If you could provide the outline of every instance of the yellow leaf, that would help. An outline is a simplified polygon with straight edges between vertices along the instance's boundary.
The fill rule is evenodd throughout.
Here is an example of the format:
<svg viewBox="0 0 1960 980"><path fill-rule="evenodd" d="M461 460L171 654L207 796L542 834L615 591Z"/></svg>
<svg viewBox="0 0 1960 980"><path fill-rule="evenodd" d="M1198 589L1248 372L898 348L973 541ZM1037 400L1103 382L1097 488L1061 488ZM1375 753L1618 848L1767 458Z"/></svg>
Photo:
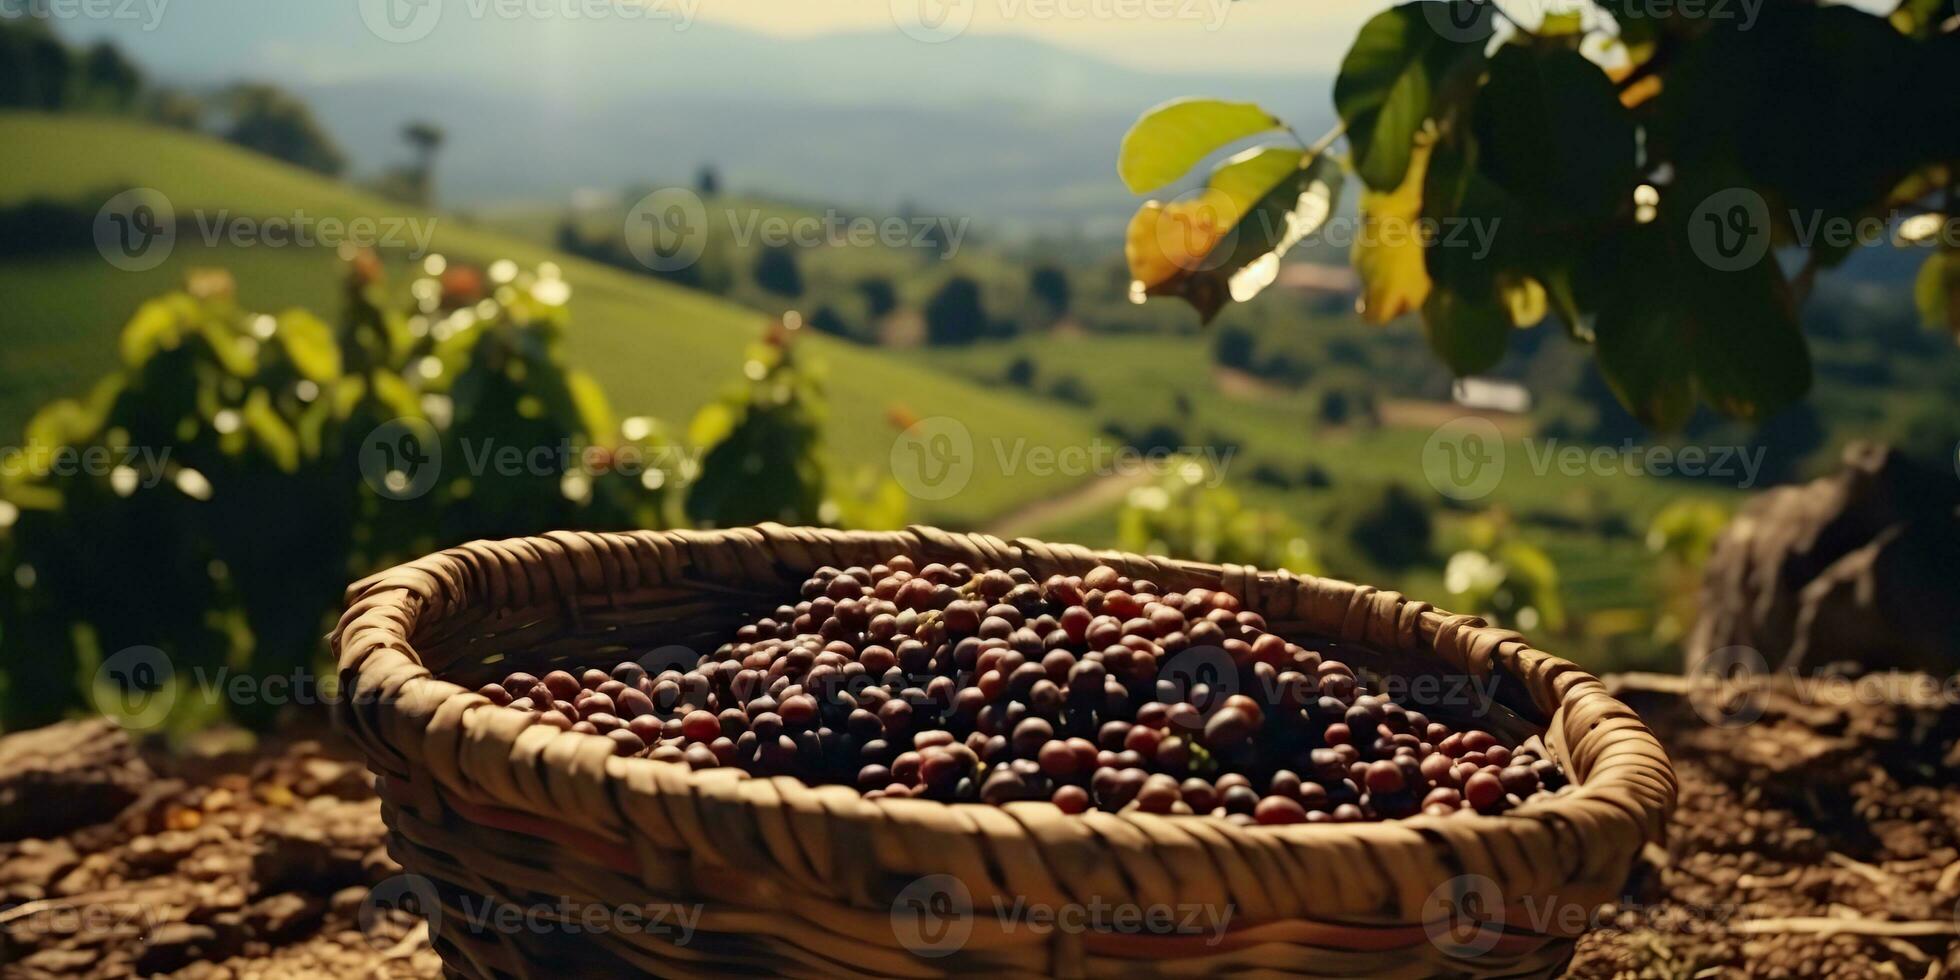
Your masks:
<svg viewBox="0 0 1960 980"><path fill-rule="evenodd" d="M1659 75L1650 75L1635 82L1620 92L1619 99L1623 106L1630 109L1635 108L1661 93L1664 83Z"/></svg>
<svg viewBox="0 0 1960 980"><path fill-rule="evenodd" d="M1400 186L1391 192L1362 191L1360 205L1362 225L1353 249L1352 262L1362 281L1360 312L1371 323L1384 324L1405 313L1420 309L1432 286L1424 264L1423 244L1418 231L1422 200L1422 186L1434 138L1420 133L1411 152L1409 167Z"/></svg>
<svg viewBox="0 0 1960 980"><path fill-rule="evenodd" d="M1541 322L1548 313L1548 299L1546 290L1537 280L1528 276L1515 279L1503 275L1499 281L1500 296L1515 327L1531 327Z"/></svg>
<svg viewBox="0 0 1960 980"><path fill-rule="evenodd" d="M1125 254L1133 279L1145 289L1155 287L1201 267L1205 258L1236 222L1239 210L1228 194L1212 189L1207 189L1192 196L1166 205L1156 201L1146 202L1133 217L1126 236Z"/></svg>

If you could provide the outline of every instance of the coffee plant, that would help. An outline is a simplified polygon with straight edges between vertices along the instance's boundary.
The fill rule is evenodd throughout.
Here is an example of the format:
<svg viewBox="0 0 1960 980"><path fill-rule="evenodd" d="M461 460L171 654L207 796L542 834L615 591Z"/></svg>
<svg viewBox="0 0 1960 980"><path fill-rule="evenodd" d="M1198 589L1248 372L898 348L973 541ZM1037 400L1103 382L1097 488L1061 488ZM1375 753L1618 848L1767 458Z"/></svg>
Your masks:
<svg viewBox="0 0 1960 980"><path fill-rule="evenodd" d="M1195 460L1181 460L1156 482L1131 491L1118 515L1117 548L1137 553L1162 554L1216 563L1231 563L1286 570L1301 574L1321 574L1322 568L1304 531L1284 514L1246 506L1236 492L1218 483L1214 472Z"/></svg>
<svg viewBox="0 0 1960 980"><path fill-rule="evenodd" d="M1701 402L1734 417L1761 419L1808 392L1812 366L1796 312L1817 272L1839 264L1859 245L1940 243L1926 258L1915 292L1924 316L1960 333L1960 260L1953 231L1960 188L1960 91L1949 77L1960 56L1954 0L1902 0L1887 17L1844 6L1771 0L1746 21L1697 5L1598 0L1532 18L1480 0L1420 0L1383 11L1364 26L1342 64L1333 95L1340 126L1311 146L1293 137L1238 153L1212 170L1200 189L1138 210L1125 243L1135 297L1180 296L1209 321L1229 302L1245 302L1275 278L1278 257L1324 222L1348 172L1363 183L1353 261L1362 281L1362 312L1376 323L1416 311L1433 352L1458 375L1490 370L1505 355L1512 330L1556 315L1575 341L1593 346L1599 369L1621 404L1651 428L1678 429ZM1292 133L1278 117L1250 103L1182 99L1146 112L1122 142L1118 173L1139 195L1171 184L1214 151L1256 135Z"/></svg>
<svg viewBox="0 0 1960 980"><path fill-rule="evenodd" d="M299 309L270 315L243 309L226 272L195 271L185 289L143 304L121 334L122 365L81 398L51 402L27 425L20 465L0 474L0 725L28 728L85 706L104 658L135 647L156 649L177 687L223 675L288 676L310 668L348 580L461 541L574 528L601 530L670 526L681 521L681 488L692 478L713 487L749 481L753 466L774 473L806 473L821 448L819 394L784 361L761 378L794 388L795 398L769 397L706 444L683 453L654 419L616 420L598 383L566 363L569 287L550 264L529 272L506 260L484 269L431 257L413 278L405 303L372 253L350 256L344 317L336 328ZM182 728L227 714L254 727L270 724L283 705L270 698L177 697L171 725ZM828 483L791 496L810 503L799 519L837 523L869 513L869 508L824 508ZM779 423L793 430L793 440L763 434ZM688 461L705 449L701 473Z"/></svg>
<svg viewBox="0 0 1960 980"><path fill-rule="evenodd" d="M688 488L685 504L686 518L700 526L726 527L772 521L794 524L843 525L876 529L902 526L907 508L904 492L894 479L844 473L820 450L824 419L821 372L801 360L796 345L802 326L794 312L777 321L760 342L751 346L744 368L745 382L734 385L722 398L700 409L689 427L689 442L708 448L699 477Z"/></svg>
<svg viewBox="0 0 1960 980"><path fill-rule="evenodd" d="M1519 537L1515 525L1501 512L1491 512L1465 522L1465 546L1450 556L1444 571L1444 583L1453 611L1486 617L1490 622L1525 630L1561 631L1567 626L1557 565L1545 551Z"/></svg>

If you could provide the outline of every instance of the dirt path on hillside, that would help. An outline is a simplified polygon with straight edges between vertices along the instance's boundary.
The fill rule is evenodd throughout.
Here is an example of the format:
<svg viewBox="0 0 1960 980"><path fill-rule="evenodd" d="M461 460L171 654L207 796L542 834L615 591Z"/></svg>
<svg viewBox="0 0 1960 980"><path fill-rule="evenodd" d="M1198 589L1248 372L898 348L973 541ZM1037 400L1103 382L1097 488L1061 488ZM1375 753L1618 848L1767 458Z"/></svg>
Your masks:
<svg viewBox="0 0 1960 980"><path fill-rule="evenodd" d="M1026 504L995 519L984 529L987 533L1006 538L1032 535L1039 531L1120 503L1130 491L1153 482L1156 474L1147 468L1140 468L1134 472L1100 476L1059 496Z"/></svg>

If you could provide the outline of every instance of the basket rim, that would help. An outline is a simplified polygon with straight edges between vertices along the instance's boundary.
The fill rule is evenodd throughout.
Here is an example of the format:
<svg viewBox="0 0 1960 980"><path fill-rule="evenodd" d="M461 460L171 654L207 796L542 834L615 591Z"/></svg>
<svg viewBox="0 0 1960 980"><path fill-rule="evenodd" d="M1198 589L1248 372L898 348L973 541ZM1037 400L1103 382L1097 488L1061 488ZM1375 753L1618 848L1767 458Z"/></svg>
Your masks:
<svg viewBox="0 0 1960 980"><path fill-rule="evenodd" d="M1042 838L1046 850L1115 835L1151 839L1167 824L1258 848L1261 841L1308 847L1339 841L1418 854L1447 839L1461 853L1468 838L1492 834L1515 838L1524 852L1586 844L1602 834L1629 855L1661 835L1675 799L1676 777L1658 740L1597 678L1570 662L1530 647L1520 634L1390 592L1329 578L1054 544L1031 538L1003 539L915 525L898 532L862 532L766 525L710 531L567 532L461 545L382 571L348 587L346 611L330 636L343 686L336 717L378 770L427 778L460 798L533 814L611 839L630 840L621 795L696 795L739 807L818 807L831 819L881 822L923 833L944 832L950 813L962 826L1034 840L1033 822L1055 818L1078 824L1083 833ZM537 604L592 593L607 586L678 578L720 549L851 555L953 555L977 565L1108 563L1214 581L1253 608L1274 595L1293 594L1330 603L1359 634L1331 638L1369 645L1400 644L1479 677L1500 670L1521 681L1548 721L1545 741L1568 775L1572 789L1501 815L1416 816L1374 822L1239 826L1211 814L1157 815L1133 811L1066 815L1046 800L995 805L906 799L866 800L853 786L805 784L793 777L754 777L723 768L695 772L685 764L613 755L610 739L536 725L534 716L495 705L477 692L437 677L421 661L411 640L418 630L481 597L494 568L515 578L501 585L505 599L520 593ZM1547 870L1484 854L1506 880L1546 881ZM1580 854L1565 863L1596 864ZM567 796L589 806L564 806Z"/></svg>

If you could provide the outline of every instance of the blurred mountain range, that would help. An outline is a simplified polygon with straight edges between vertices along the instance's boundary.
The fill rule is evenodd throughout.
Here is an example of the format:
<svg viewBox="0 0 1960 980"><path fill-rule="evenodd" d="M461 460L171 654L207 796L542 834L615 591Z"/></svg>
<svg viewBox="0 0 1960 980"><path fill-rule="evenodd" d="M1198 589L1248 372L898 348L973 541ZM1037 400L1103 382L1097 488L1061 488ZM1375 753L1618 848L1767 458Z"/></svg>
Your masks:
<svg viewBox="0 0 1960 980"><path fill-rule="evenodd" d="M422 0L446 4L433 31L409 44L381 40L363 21L361 4L283 0L279 19L264 17L263 0L200 0L166 5L153 23L136 20L69 21L57 27L72 40L113 39L163 82L203 89L242 79L273 81L305 97L364 173L406 160L399 129L410 120L434 121L449 134L437 166L439 194L447 206L562 202L578 191L690 180L700 166L715 165L727 187L866 208L898 207L979 215L995 230L1114 234L1135 204L1113 171L1119 137L1142 109L1173 97L1199 95L1259 101L1311 136L1331 124L1331 79L1321 75L1157 73L1119 65L1072 49L1019 36L972 33L932 45L892 30L782 38L721 25L661 18L588 20L499 14L520 6L492 0ZM1230 63L1230 35L1194 28L1192 44L1217 46L1220 65Z"/></svg>

